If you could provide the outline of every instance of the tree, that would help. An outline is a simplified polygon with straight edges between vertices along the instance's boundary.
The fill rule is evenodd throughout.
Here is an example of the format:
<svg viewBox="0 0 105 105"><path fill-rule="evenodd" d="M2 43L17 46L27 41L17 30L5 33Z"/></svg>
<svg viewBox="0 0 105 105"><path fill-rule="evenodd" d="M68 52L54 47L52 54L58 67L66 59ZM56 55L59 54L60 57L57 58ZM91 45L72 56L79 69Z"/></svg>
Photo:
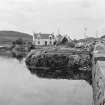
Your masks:
<svg viewBox="0 0 105 105"><path fill-rule="evenodd" d="M68 39L65 37L64 37L61 42L61 44L65 44L64 45L68 43Z"/></svg>
<svg viewBox="0 0 105 105"><path fill-rule="evenodd" d="M21 38L19 38L12 43L14 44L19 44L20 45L25 44L25 41Z"/></svg>
<svg viewBox="0 0 105 105"><path fill-rule="evenodd" d="M76 43L79 41L75 39L74 38L73 42Z"/></svg>
<svg viewBox="0 0 105 105"><path fill-rule="evenodd" d="M73 42L69 42L68 44L67 42L67 46L73 48L75 47L75 44Z"/></svg>

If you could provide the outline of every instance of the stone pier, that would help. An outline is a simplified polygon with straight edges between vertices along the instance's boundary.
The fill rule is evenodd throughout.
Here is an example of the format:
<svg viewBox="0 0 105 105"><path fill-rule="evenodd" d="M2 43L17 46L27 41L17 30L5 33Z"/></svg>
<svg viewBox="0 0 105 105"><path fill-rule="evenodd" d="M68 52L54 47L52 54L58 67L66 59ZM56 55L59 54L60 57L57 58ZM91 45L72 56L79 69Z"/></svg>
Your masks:
<svg viewBox="0 0 105 105"><path fill-rule="evenodd" d="M93 61L92 74L92 80L93 94L93 105L105 105L105 49L104 51L105 47L105 46L101 45L96 45L95 49L93 53L93 58L92 63Z"/></svg>

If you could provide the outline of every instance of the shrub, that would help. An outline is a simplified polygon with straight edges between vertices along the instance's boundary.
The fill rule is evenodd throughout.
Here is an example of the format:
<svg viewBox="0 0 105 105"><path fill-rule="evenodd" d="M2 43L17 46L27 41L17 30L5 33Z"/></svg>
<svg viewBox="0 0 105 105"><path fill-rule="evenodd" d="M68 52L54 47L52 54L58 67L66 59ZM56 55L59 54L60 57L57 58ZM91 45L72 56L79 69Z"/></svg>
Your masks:
<svg viewBox="0 0 105 105"><path fill-rule="evenodd" d="M73 48L75 47L75 44L73 42L69 42L68 44L67 42L67 46Z"/></svg>

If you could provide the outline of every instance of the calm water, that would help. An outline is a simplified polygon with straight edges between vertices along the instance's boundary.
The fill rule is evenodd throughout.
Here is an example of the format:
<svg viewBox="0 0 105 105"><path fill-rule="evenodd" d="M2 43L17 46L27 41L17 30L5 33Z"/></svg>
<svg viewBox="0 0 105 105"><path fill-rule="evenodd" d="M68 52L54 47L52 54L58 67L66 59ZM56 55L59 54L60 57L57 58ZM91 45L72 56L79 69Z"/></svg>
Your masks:
<svg viewBox="0 0 105 105"><path fill-rule="evenodd" d="M13 59L9 59L0 57L0 105L92 105L92 89L85 81L69 80L65 80L59 79L61 80L49 79L42 79L38 78L34 75L30 74L30 73L26 68L24 62L19 63L17 60Z"/></svg>

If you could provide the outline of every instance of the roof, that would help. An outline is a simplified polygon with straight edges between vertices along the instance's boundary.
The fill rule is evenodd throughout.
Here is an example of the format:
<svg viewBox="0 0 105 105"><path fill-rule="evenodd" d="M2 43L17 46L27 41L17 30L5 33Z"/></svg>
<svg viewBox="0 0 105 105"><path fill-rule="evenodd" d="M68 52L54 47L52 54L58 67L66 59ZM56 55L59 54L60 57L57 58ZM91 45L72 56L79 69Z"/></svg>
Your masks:
<svg viewBox="0 0 105 105"><path fill-rule="evenodd" d="M40 36L40 38L43 39L49 39L50 34L54 40L54 35L53 34L41 33L35 33L34 36L36 39L39 34Z"/></svg>

